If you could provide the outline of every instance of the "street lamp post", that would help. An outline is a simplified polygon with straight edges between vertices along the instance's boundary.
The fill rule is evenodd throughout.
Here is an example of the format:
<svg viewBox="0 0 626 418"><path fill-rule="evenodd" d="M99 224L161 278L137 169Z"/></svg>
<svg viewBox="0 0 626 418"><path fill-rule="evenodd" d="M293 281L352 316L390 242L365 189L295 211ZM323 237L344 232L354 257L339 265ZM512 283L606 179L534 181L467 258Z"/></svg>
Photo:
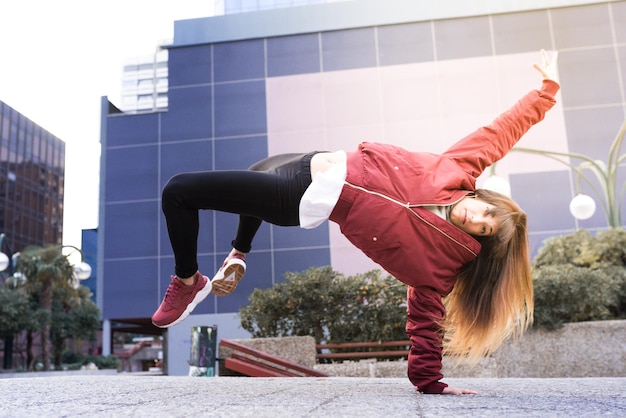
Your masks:
<svg viewBox="0 0 626 418"><path fill-rule="evenodd" d="M577 194L570 204L570 211L575 218L583 220L592 216L595 211L596 205L593 198L581 193L581 179L587 182L596 196L600 201L605 213L608 225L615 228L622 228L621 214L622 204L626 190L626 182L622 187L620 192L617 175L620 165L626 161L626 154L619 155L626 133L626 120L621 127L610 148L607 161L595 160L583 154L540 150L520 147L513 147L511 151L540 155L553 159L573 169L576 173L576 188ZM502 186L500 181L494 180L495 169L493 165L491 171L492 176L485 181L483 187L495 191ZM600 186L599 190L585 174L586 170L594 174ZM564 158L576 159L582 161L578 166L568 162Z"/></svg>
<svg viewBox="0 0 626 418"><path fill-rule="evenodd" d="M5 233L0 233L0 271L6 271L11 277L15 272L15 257L20 253L13 253L6 237ZM2 251L2 247L6 247L7 252L8 250L8 255Z"/></svg>
<svg viewBox="0 0 626 418"><path fill-rule="evenodd" d="M19 256L19 253L13 253L7 239L5 233L0 233L0 271L6 271L11 279L15 273L15 256ZM4 350L3 369L12 369L13 347L13 333L4 337ZM8 251L8 255L3 252L3 246Z"/></svg>

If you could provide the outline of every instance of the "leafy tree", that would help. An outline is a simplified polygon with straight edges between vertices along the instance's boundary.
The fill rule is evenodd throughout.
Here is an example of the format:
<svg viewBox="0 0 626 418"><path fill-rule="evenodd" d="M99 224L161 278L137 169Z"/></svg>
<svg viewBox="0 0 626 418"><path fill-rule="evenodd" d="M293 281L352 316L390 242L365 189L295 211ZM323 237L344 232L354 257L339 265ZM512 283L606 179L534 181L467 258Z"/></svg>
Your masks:
<svg viewBox="0 0 626 418"><path fill-rule="evenodd" d="M20 290L5 287L0 289L0 337L4 337L16 334L27 328L31 315L32 304L30 299L27 294Z"/></svg>
<svg viewBox="0 0 626 418"><path fill-rule="evenodd" d="M390 340L406 339L405 329L406 313L406 286L390 276L382 277L381 272L376 270L360 275L345 277L328 267L314 267L303 272L286 274L286 281L264 290L256 289L249 298L250 304L241 308L240 315L242 327L252 333L253 337L272 337L313 335L317 342L346 342Z"/></svg>
<svg viewBox="0 0 626 418"><path fill-rule="evenodd" d="M73 267L62 253L60 248L57 244L44 247L31 246L24 249L21 253L18 270L26 276L30 293L38 299L39 305L44 316L41 333L42 353L44 364L44 370L50 370L50 336L54 288L65 288L71 286L73 282Z"/></svg>
<svg viewBox="0 0 626 418"><path fill-rule="evenodd" d="M26 331L27 369L32 370L36 358L32 352L33 332L41 331L42 353L45 371L50 369L50 346L53 350L55 365L61 365L61 357L68 339L79 340L87 339L93 342L96 338L96 331L100 325L100 311L90 298L91 294L88 288L79 285L74 276L74 269L62 251L62 246L52 245L44 247L32 246L22 250L17 270L26 280L13 288L6 287L0 290L0 337L8 338L19 332Z"/></svg>
<svg viewBox="0 0 626 418"><path fill-rule="evenodd" d="M46 317L45 313L39 307L28 292L27 288L23 287L11 288L5 287L0 290L0 337L5 338L5 350L9 347L13 347L13 336L23 331L27 331L27 364L30 366L33 362L32 349L32 332L40 330ZM8 350L3 353L7 356L12 356L12 350Z"/></svg>
<svg viewBox="0 0 626 418"><path fill-rule="evenodd" d="M90 299L91 293L87 287L80 286L76 288L72 287L62 287L54 290L54 298L52 308L52 319L50 333L53 351L54 365L58 367L62 365L62 356L67 347L66 346L67 339L76 339L80 340L85 339L92 341L96 341L96 331L99 327L100 323L100 311L96 304Z"/></svg>
<svg viewBox="0 0 626 418"><path fill-rule="evenodd" d="M11 367L12 363L14 335L27 328L33 317L31 314L32 305L30 299L26 293L16 288L4 287L0 289L0 338L4 338L4 367Z"/></svg>

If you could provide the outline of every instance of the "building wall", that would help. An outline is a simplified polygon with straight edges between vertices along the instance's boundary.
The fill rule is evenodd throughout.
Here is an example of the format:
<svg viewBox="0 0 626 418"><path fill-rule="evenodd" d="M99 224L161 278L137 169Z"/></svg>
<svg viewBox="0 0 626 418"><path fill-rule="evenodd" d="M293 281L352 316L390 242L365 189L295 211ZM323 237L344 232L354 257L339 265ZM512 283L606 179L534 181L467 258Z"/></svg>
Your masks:
<svg viewBox="0 0 626 418"><path fill-rule="evenodd" d="M244 168L267 155L283 152L344 149L353 151L361 140L386 142L421 151L441 152L458 139L491 120L529 90L540 86L540 77L532 67L542 48L559 51L559 74L562 87L556 108L520 142L520 146L581 153L605 160L610 145L626 115L626 1L595 2L512 2L516 7L469 8L465 2L449 1L448 15L439 3L430 10L420 3L397 0L384 3L364 0L175 22L175 40L169 51L169 106L167 111L130 115L104 109L103 164L101 213L103 300L104 318L149 317L160 302L173 270L173 260L160 207L160 190L169 177L180 171ZM230 328L217 333L221 338L234 331L236 314L254 288L266 288L283 279L283 273L326 264L347 275L370 270L377 267L346 242L334 224L326 223L313 231L262 225L248 259L249 270L235 293L225 298L210 297L193 312L211 325L211 318L231 316ZM513 196L528 214L533 252L546 237L572 232L579 227L594 229L607 227L601 209L587 221L576 221L569 215L568 205L575 192L573 177L566 166L543 157L512 153L497 165L498 175L509 178ZM238 217L229 214L204 212L200 213L199 260L201 272L211 276L229 250ZM188 325L173 333L179 336L175 347L185 346Z"/></svg>
<svg viewBox="0 0 626 418"><path fill-rule="evenodd" d="M84 260L82 260L92 267L92 271L90 277L81 281L81 285L87 287L92 293L91 298L93 302L97 303L98 298L97 279L96 272L97 274L97 250L98 236L97 229L84 229L81 233L81 250L83 254Z"/></svg>
<svg viewBox="0 0 626 418"><path fill-rule="evenodd" d="M29 245L61 244L63 229L63 212L65 157L65 143L61 140L5 103L0 102L0 232L5 234L12 251L19 252Z"/></svg>
<svg viewBox="0 0 626 418"><path fill-rule="evenodd" d="M151 56L138 56L131 59L127 59L123 68L122 81L121 102L118 107L123 111L129 113L136 112L155 111L167 108L168 74L167 59L168 55L167 50L161 49L157 47Z"/></svg>
<svg viewBox="0 0 626 418"><path fill-rule="evenodd" d="M215 3L216 14L223 14L240 13L279 8L292 7L324 3L330 3L340 1L352 1L350 0L217 0Z"/></svg>

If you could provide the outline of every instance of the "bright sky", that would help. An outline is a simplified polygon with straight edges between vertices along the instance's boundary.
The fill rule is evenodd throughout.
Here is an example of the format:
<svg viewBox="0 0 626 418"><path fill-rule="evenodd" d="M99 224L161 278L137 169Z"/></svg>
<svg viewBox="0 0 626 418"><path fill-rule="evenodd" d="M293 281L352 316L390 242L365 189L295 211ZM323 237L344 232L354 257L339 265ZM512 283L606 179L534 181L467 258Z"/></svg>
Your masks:
<svg viewBox="0 0 626 418"><path fill-rule="evenodd" d="M214 15L215 5L220 0L118 0L96 1L74 0L15 0L2 2L0 6L0 100L64 141L66 145L64 228L64 244L81 247L81 230L98 227L98 214L100 135L100 98L105 95L115 104L119 104L122 68L127 59L151 54L160 42L173 38L173 21Z"/></svg>

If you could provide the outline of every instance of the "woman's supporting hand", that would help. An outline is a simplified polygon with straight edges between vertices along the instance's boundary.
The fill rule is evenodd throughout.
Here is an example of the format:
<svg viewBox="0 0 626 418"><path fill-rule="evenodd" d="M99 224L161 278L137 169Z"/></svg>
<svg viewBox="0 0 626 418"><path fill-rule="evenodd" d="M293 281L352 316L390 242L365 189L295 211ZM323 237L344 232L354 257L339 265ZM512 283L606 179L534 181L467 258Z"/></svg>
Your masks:
<svg viewBox="0 0 626 418"><path fill-rule="evenodd" d="M550 58L545 50L542 49L541 52L542 60L542 64L535 64L533 65L536 70L540 72L544 80L550 80L557 81L557 65L558 51L555 51Z"/></svg>
<svg viewBox="0 0 626 418"><path fill-rule="evenodd" d="M477 392L472 390L458 388L454 388L449 386L443 389L442 394L462 395L465 394L477 394Z"/></svg>

